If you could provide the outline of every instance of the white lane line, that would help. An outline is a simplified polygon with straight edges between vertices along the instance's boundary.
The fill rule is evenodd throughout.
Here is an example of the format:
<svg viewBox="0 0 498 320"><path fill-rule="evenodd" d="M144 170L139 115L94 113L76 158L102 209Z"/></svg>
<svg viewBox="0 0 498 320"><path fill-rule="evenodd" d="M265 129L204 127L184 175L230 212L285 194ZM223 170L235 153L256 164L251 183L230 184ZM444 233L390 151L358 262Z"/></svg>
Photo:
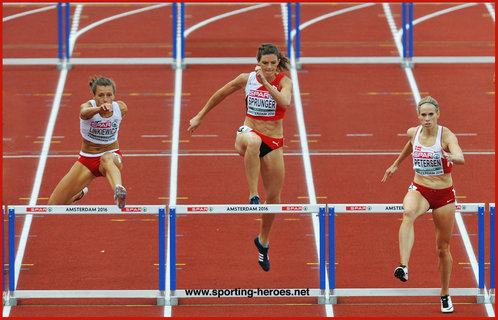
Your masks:
<svg viewBox="0 0 498 320"><path fill-rule="evenodd" d="M494 23L495 21L495 10L492 4L488 3L485 3L485 5L487 9L490 14L490 15L493 20Z"/></svg>
<svg viewBox="0 0 498 320"><path fill-rule="evenodd" d="M56 5L52 5L50 6L49 6L32 10L16 14L3 18L2 21L5 22L14 19L22 17L28 15L45 11L53 9L57 8L56 7Z"/></svg>
<svg viewBox="0 0 498 320"><path fill-rule="evenodd" d="M29 205L32 206L36 205L40 190L44 172L55 125L60 107L65 84L67 78L68 68L62 68L60 73L51 111L47 125L46 131L44 136L44 140L39 160L35 176L32 192L30 198ZM25 218L16 255L15 270L15 286L17 289L17 285L20 275L21 267L27 243L28 238L33 216L28 214ZM12 308L8 306L3 309L3 316L8 317ZM73 23L79 23L79 16L73 18Z"/></svg>
<svg viewBox="0 0 498 320"><path fill-rule="evenodd" d="M352 134L346 134L346 136L351 137L369 137L374 135L372 133L358 134L354 134L350 133Z"/></svg>
<svg viewBox="0 0 498 320"><path fill-rule="evenodd" d="M461 233L465 248L471 262L476 260L475 255L468 239L469 237L459 211L455 214L457 224ZM401 41L400 31L396 32L396 28L389 4L385 3L383 5L389 25L398 48L400 56L402 56L402 46L400 45ZM414 20L413 25L433 17L460 9L475 5L471 3L470 4L466 4L439 11L422 17L416 20ZM411 68L404 68L412 90L416 104L420 99L420 94L414 77ZM489 317L494 317L495 315L493 308L490 304L484 304ZM473 265L473 269L476 280L478 283L478 275L476 266L477 262ZM489 295L485 289L485 299L489 299Z"/></svg>
<svg viewBox="0 0 498 320"><path fill-rule="evenodd" d="M300 89L299 86L298 74L296 68L296 62L295 53L293 48L291 45L290 52L290 58L291 62L290 69L291 78L293 85L293 95L300 140L304 168L308 193L309 201L310 204L316 204L317 202L310 157L307 138L306 128L304 120L304 115ZM318 257L320 256L320 251L319 218L317 215L312 215L312 223L313 227L316 252ZM283 3L281 4L282 18L285 31L287 28L287 18L289 13L287 10L287 5ZM334 317L334 312L331 304L326 304L325 307L326 317ZM327 295L329 291L328 278L328 274L326 269L325 274L325 283ZM295 34L295 30L291 31L291 38L293 33ZM287 32L284 33L287 39Z"/></svg>
<svg viewBox="0 0 498 320"><path fill-rule="evenodd" d="M191 27L187 30L184 33L185 38L191 33L196 30L210 23L230 16L261 8L269 6L271 4L258 4L260 5L256 5L249 7L245 8L236 10L210 18L198 23Z"/></svg>
<svg viewBox="0 0 498 320"><path fill-rule="evenodd" d="M158 4L147 7L134 10L116 15L100 20L85 27L71 35L69 40L70 44L70 51L72 52L74 48L75 43L78 37L84 33L98 26L108 22L114 20L131 15L139 13L150 10L153 10L162 7L172 5L168 3L169 4Z"/></svg>
<svg viewBox="0 0 498 320"><path fill-rule="evenodd" d="M168 135L161 134L159 135L141 135L142 138L165 138L170 136Z"/></svg>

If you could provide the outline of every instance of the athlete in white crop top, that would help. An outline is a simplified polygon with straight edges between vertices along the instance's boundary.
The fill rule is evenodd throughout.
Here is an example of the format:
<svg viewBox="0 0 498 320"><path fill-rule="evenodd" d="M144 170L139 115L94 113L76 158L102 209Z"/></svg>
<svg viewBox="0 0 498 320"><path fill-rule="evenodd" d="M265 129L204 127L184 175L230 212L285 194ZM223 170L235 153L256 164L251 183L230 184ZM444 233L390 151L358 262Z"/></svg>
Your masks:
<svg viewBox="0 0 498 320"><path fill-rule="evenodd" d="M429 96L421 100L417 105L418 118L421 125L417 127L411 127L407 132L409 139L401 153L394 163L386 170L382 182L395 173L402 161L412 154L415 173L413 181L403 201L403 219L399 231L400 266L395 269L395 277L403 281L408 281L408 264L410 255L414 242L414 223L417 218L431 209L436 231L436 243L439 261L438 265L441 283L441 312L454 312L449 292L449 285L452 266L452 259L449 248L455 217L455 197L451 172L452 164L464 164L464 157L455 135L448 129L438 125L437 121L440 115L438 102L433 98Z"/></svg>
<svg viewBox="0 0 498 320"><path fill-rule="evenodd" d="M246 115L243 126L239 129L235 142L235 147L238 153L244 157L244 162L249 191L249 203L254 204L259 204L258 187L259 176L261 175L266 193L266 204L278 204L281 200L281 194L284 180L283 137L283 118L285 111L291 102L292 90L292 80L279 72L287 69L288 59L280 53L275 45L267 43L258 47L257 62L254 72L241 74L226 84L212 95L198 114L191 119L188 130L191 134L200 124L208 112L224 100L228 96L238 90L246 90ZM259 263L265 272L269 270L268 250L269 236L275 217L273 214L263 214L261 222L259 235L254 242L259 251Z"/></svg>
<svg viewBox="0 0 498 320"><path fill-rule="evenodd" d="M127 112L127 105L122 101L114 101L115 95L115 85L112 80L104 77L92 77L90 83L94 97L80 106L80 132L83 140L79 158L55 188L48 201L48 205L68 205L80 200L88 191L87 185L96 177L105 176L114 192L114 199L119 208L125 207L126 190L122 185L121 171L123 166L121 154L119 150L118 134L121 121Z"/></svg>

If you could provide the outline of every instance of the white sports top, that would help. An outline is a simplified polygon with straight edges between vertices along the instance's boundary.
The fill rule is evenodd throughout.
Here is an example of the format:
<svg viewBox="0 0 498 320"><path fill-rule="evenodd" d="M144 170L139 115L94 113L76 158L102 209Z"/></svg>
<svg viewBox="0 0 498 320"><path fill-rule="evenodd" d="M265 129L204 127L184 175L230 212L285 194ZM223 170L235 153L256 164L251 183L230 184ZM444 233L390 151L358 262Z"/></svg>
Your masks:
<svg viewBox="0 0 498 320"><path fill-rule="evenodd" d="M435 143L433 146L426 147L420 144L419 137L422 127L421 125L417 130L416 135L414 139L412 156L413 160L413 168L416 174L427 176L442 175L446 173L450 173L452 168L453 163L448 163L442 154L442 136L443 126L438 126L438 131Z"/></svg>
<svg viewBox="0 0 498 320"><path fill-rule="evenodd" d="M118 136L119 126L122 119L121 111L118 103L113 101L112 103L113 113L109 118L103 118L99 113L95 114L92 118L84 120L80 118L80 130L81 134L84 139L97 144L110 144L118 140ZM95 100L89 100L93 107L97 107Z"/></svg>

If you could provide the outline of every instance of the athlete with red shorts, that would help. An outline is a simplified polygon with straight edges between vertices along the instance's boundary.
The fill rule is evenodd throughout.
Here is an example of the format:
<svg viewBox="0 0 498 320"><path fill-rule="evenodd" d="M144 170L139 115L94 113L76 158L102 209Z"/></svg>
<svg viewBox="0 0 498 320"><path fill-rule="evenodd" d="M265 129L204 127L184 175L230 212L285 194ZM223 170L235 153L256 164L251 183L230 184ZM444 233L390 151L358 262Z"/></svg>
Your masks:
<svg viewBox="0 0 498 320"><path fill-rule="evenodd" d="M190 120L188 131L192 133L201 123L206 114L228 96L238 90L245 90L246 115L243 126L237 131L235 146L238 153L243 157L249 190L249 203L254 204L259 204L258 181L261 174L266 195L266 204L277 204L281 202L281 191L283 186L284 176L283 143L283 119L286 111L291 102L292 88L292 80L280 72L288 69L289 60L281 54L275 45L268 43L260 46L257 55L257 64L253 72L241 74L226 84L212 95L200 112ZM259 236L253 239L259 253L258 261L263 270L268 271L270 267L268 255L269 241L269 235L275 218L275 214L262 214Z"/></svg>
<svg viewBox="0 0 498 320"><path fill-rule="evenodd" d="M72 167L55 188L48 201L48 205L68 205L80 200L88 191L87 185L95 178L101 176L105 176L114 192L114 200L119 208L124 208L127 192L122 185L121 171L123 166L122 161L122 155L119 150L118 135L120 124L128 109L126 104L122 101L114 101L116 88L113 80L103 77L94 76L90 80L90 85L92 89L93 99L86 102L80 106L80 131L83 142L79 157Z"/></svg>
<svg viewBox="0 0 498 320"><path fill-rule="evenodd" d="M400 266L395 269L394 276L404 282L408 281L408 264L410 255L414 242L414 223L417 218L431 209L436 232L436 243L439 260L438 264L441 283L441 311L445 313L453 312L453 307L449 291L449 285L452 266L452 259L449 247L455 219L455 197L451 172L454 164L464 164L464 157L455 134L445 127L438 125L437 121L440 115L438 102L433 98L429 96L422 99L417 105L418 118L421 126L409 128L407 132L409 139L401 153L394 163L386 170L382 182L395 173L401 162L411 154L415 173L413 181L403 201L403 219L399 231Z"/></svg>

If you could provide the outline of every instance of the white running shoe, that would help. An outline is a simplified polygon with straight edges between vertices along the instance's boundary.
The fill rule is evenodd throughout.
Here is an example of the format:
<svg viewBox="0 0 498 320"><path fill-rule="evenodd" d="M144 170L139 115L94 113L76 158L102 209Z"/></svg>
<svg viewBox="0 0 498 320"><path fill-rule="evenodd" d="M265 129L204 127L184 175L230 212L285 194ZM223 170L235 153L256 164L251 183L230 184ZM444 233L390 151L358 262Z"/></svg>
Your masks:
<svg viewBox="0 0 498 320"><path fill-rule="evenodd" d="M399 279L403 282L406 282L408 279L408 270L406 266L402 265L400 265L400 266L396 268L394 272L394 276Z"/></svg>
<svg viewBox="0 0 498 320"><path fill-rule="evenodd" d="M114 198L115 201L117 205L120 209L123 209L125 206L125 202L127 194L127 192L125 188L121 185L116 185L115 189Z"/></svg>
<svg viewBox="0 0 498 320"><path fill-rule="evenodd" d="M454 311L451 298L449 295L445 295L447 296L442 296L440 297L441 301L441 311L444 313L451 313Z"/></svg>
<svg viewBox="0 0 498 320"><path fill-rule="evenodd" d="M86 194L87 192L88 194L88 188L86 187L81 191L81 195L77 198L74 200L72 204L73 204L82 199Z"/></svg>

